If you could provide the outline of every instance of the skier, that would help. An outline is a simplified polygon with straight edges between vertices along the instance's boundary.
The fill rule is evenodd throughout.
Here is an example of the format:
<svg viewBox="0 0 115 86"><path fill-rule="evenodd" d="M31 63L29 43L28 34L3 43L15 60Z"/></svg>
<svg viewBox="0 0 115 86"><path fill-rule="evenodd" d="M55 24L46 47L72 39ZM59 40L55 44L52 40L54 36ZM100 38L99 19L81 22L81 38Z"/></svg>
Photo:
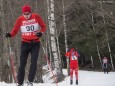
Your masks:
<svg viewBox="0 0 115 86"><path fill-rule="evenodd" d="M78 84L78 55L77 50L76 52L74 48L71 48L70 51L68 51L65 55L66 57L70 59L70 83L72 86L73 82L73 74L75 70L76 85Z"/></svg>
<svg viewBox="0 0 115 86"><path fill-rule="evenodd" d="M21 29L22 38L21 49L20 61L20 65L19 67L17 79L18 79L18 86L23 86L23 84L25 73L25 68L27 61L27 59L30 52L31 56L31 63L29 71L28 80L28 86L33 86L33 83L37 68L37 61L39 53L40 45L40 39L45 31L46 31L46 26L42 19L38 14L34 13L31 12L31 7L27 4L23 6L22 9L22 14L24 14L17 19L15 24L11 32L9 34L8 32L4 35L8 38L13 37L17 34L20 29Z"/></svg>
<svg viewBox="0 0 115 86"><path fill-rule="evenodd" d="M105 57L102 59L103 63L103 69L104 73L107 73L108 75L108 61L107 57Z"/></svg>

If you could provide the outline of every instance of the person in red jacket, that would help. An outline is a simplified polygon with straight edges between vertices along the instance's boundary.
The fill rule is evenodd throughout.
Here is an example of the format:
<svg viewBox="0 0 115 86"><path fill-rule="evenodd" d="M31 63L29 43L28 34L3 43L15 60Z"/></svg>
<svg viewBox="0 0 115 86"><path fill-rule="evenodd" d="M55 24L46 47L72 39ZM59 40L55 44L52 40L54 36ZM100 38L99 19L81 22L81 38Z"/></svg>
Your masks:
<svg viewBox="0 0 115 86"><path fill-rule="evenodd" d="M46 31L46 26L42 19L38 14L34 13L31 12L31 7L27 4L23 6L22 9L22 14L24 15L20 16L19 17L16 21L14 26L11 32L9 34L8 32L4 35L8 38L13 37L17 34L20 29L21 31L21 36L22 40L21 49L20 61L20 65L19 67L17 79L18 79L18 83L19 85L17 86L23 86L24 77L25 73L25 68L27 61L27 59L30 52L31 56L31 63L29 71L28 79L29 83L28 81L28 86L33 86L33 83L37 68L37 61L39 53L40 45L40 39L45 31Z"/></svg>
<svg viewBox="0 0 115 86"><path fill-rule="evenodd" d="M78 85L78 55L77 50L76 52L74 48L71 48L70 51L68 51L65 55L66 57L70 59L70 84L73 84L73 74L75 70L76 85L77 83Z"/></svg>

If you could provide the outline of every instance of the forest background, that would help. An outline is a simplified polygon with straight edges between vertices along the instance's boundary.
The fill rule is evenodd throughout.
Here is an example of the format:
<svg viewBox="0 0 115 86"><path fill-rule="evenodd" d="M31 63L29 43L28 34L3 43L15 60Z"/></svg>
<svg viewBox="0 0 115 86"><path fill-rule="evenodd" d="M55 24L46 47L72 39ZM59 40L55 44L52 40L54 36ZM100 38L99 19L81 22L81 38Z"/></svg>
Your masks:
<svg viewBox="0 0 115 86"><path fill-rule="evenodd" d="M113 0L0 0L0 81L12 82L12 76L11 72L9 72L10 68L9 61L9 54L11 54L12 52L12 57L14 58L15 66L16 71L17 71L19 64L20 50L21 38L21 34L20 32L14 37L10 39L6 39L4 35L6 32L10 32L13 27L16 20L21 14L22 16L21 7L24 5L28 3L32 8L32 12L38 13L43 19L45 22L47 26L47 31L41 39L42 43L42 45L38 62L38 70L37 75L35 81L38 82L43 82L42 78L42 74L43 76L45 70L42 69L42 66L48 64L48 60L50 61L52 69L54 69L60 81L63 74L62 72L62 68L66 68L66 59L64 55L67 52L68 48L74 47L80 54L79 61L79 69L102 71L102 58L106 56L109 60L109 71L114 71L115 61L115 1ZM28 68L30 64L29 60L26 69L28 70ZM27 70L26 73L26 79L27 77L28 72ZM45 59L45 54L48 58L48 59L46 57ZM9 48L10 50L11 48L11 53L10 52ZM9 45L10 42L10 47Z"/></svg>

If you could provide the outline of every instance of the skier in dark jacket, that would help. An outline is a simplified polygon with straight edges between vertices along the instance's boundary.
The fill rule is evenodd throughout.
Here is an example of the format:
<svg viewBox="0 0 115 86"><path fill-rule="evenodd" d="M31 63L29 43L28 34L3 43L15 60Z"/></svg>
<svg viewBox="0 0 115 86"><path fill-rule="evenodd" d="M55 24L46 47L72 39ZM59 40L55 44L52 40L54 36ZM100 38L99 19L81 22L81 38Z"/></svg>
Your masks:
<svg viewBox="0 0 115 86"><path fill-rule="evenodd" d="M103 69L104 73L107 73L108 75L108 61L107 57L105 57L102 59L103 63Z"/></svg>
<svg viewBox="0 0 115 86"><path fill-rule="evenodd" d="M13 37L19 32L17 31L21 30L22 36L21 35L22 39L21 50L20 61L20 65L19 67L17 79L18 79L18 86L23 86L23 84L25 73L25 68L27 61L27 59L30 52L31 56L31 63L29 71L28 79L29 83L28 81L28 86L33 86L33 83L37 68L37 61L39 53L40 45L40 39L45 31L46 31L46 26L42 19L38 14L34 13L31 12L31 8L30 6L26 4L26 6L25 4L22 8L22 13L23 15L19 17L16 21L16 22L11 32L9 34L8 32L4 35L9 38L12 37Z"/></svg>

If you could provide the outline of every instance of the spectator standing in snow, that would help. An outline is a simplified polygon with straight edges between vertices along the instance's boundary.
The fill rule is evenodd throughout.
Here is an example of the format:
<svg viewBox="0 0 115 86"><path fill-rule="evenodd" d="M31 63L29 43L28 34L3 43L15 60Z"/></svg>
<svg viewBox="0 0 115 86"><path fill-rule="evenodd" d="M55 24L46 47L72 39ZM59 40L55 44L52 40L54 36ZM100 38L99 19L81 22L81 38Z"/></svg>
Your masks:
<svg viewBox="0 0 115 86"><path fill-rule="evenodd" d="M27 61L27 59L30 52L31 56L31 63L29 71L28 80L28 86L33 86L33 83L37 68L37 61L39 53L40 45L40 39L45 31L46 31L46 26L42 19L38 14L34 13L31 12L31 7L27 4L23 6L22 9L22 13L23 15L19 17L16 21L14 26L11 32L9 34L8 32L4 35L8 38L13 37L17 34L20 29L22 34L21 38L22 36L21 50L20 61L20 65L19 67L17 79L18 79L18 86L23 86L23 84L25 73L25 68Z"/></svg>
<svg viewBox="0 0 115 86"><path fill-rule="evenodd" d="M65 55L66 57L70 59L70 83L72 86L73 82L73 74L75 70L76 85L77 83L78 85L78 55L77 50L76 52L74 48L71 48Z"/></svg>
<svg viewBox="0 0 115 86"><path fill-rule="evenodd" d="M102 59L103 65L103 69L104 73L107 73L108 75L108 61L107 57L105 57Z"/></svg>

